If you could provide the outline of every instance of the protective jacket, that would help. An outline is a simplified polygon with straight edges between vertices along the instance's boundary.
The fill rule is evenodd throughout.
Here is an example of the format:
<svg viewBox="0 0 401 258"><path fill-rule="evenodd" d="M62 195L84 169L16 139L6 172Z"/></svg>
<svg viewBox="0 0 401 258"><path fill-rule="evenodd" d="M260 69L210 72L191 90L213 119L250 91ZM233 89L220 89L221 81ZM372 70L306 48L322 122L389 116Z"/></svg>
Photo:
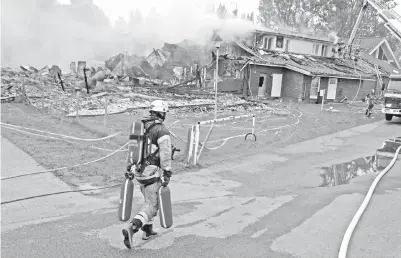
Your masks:
<svg viewBox="0 0 401 258"><path fill-rule="evenodd" d="M149 137L151 146L151 150L149 159L141 162L146 162L139 171L134 171L134 175L138 182L146 186L154 183L160 180L160 177L166 175L171 177L171 140L169 131L166 127L161 121L157 120L151 120L144 123L145 128L148 132Z"/></svg>

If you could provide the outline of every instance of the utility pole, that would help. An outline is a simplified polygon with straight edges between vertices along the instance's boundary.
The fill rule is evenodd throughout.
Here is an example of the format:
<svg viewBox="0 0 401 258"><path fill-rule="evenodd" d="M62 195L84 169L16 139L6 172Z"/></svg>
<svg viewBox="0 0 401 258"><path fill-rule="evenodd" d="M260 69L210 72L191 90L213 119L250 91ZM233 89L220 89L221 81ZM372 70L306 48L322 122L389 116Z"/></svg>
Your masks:
<svg viewBox="0 0 401 258"><path fill-rule="evenodd" d="M215 78L215 110L214 119L217 119L217 98L218 80L218 73L219 61L218 63L219 57L219 51L220 45L222 41L222 39L217 35L214 40L215 42L215 46L217 50L216 55L216 61Z"/></svg>
<svg viewBox="0 0 401 258"><path fill-rule="evenodd" d="M218 72L219 64L218 59L219 61L219 45L220 44L216 45L217 51L216 57L216 61L215 78L215 110L214 119L217 119L217 97L218 81Z"/></svg>

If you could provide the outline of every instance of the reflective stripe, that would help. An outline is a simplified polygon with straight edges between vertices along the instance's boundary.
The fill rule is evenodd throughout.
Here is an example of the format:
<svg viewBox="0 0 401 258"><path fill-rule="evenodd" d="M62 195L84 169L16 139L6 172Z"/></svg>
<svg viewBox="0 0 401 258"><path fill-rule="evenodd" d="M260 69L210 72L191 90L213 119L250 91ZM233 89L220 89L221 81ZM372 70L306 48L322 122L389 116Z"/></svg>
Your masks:
<svg viewBox="0 0 401 258"><path fill-rule="evenodd" d="M166 224L164 211L163 206L164 208L163 203L163 198L161 198L161 193L162 187L160 187L158 193L158 197L160 204L160 215L162 227L166 228Z"/></svg>
<svg viewBox="0 0 401 258"><path fill-rule="evenodd" d="M122 215L122 219L125 220L126 220L125 215L126 206L127 202L126 204L127 191L129 180L127 179L125 183L124 192L123 200Z"/></svg>
<svg viewBox="0 0 401 258"><path fill-rule="evenodd" d="M148 217L146 213L145 212L141 212L137 214L134 218L139 220L143 223L141 224L144 225L148 222Z"/></svg>

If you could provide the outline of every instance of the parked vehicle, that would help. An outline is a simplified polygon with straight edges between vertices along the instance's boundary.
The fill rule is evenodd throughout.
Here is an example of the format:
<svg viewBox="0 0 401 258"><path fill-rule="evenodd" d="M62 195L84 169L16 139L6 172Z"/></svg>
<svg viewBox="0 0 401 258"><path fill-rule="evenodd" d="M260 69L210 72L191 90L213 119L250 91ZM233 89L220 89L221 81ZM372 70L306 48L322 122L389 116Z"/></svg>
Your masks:
<svg viewBox="0 0 401 258"><path fill-rule="evenodd" d="M389 84L384 94L384 107L381 112L385 114L385 118L388 122L392 120L393 116L397 117L401 117L401 75L391 75L390 78Z"/></svg>

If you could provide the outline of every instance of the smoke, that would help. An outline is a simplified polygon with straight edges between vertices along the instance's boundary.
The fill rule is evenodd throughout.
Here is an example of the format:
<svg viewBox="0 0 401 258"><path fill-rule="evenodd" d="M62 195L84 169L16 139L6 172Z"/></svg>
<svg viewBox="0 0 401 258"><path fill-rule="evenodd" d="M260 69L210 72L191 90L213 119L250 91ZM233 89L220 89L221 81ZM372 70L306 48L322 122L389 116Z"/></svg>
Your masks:
<svg viewBox="0 0 401 258"><path fill-rule="evenodd" d="M333 32L330 32L328 36L330 40L331 40L335 43L333 44L337 44L339 39L339 38L336 33L337 32L331 31Z"/></svg>
<svg viewBox="0 0 401 258"><path fill-rule="evenodd" d="M154 9L145 17L134 17L132 21L125 22L120 20L113 26L103 12L89 0L71 1L71 5L61 5L55 0L2 0L1 17L2 17L1 58L2 65L16 66L21 65L30 65L40 68L46 65L58 64L63 70L67 70L71 61L104 61L114 54L126 51L143 56L149 53L154 48L161 48L164 42L177 43L187 39L202 45L208 44L214 30L218 30L221 37L225 40L230 40L238 36L245 36L255 28L253 23L246 20L229 17L223 20L219 19L215 13L208 13L186 1L177 1L171 4L169 10L161 12Z"/></svg>
<svg viewBox="0 0 401 258"><path fill-rule="evenodd" d="M217 30L220 36L225 40L232 40L236 37L246 36L256 28L251 21L233 17L232 15L227 15L225 19L219 19L216 13L207 12L198 7L190 1L178 1L174 2L170 1L169 9L162 12L154 9L143 19L139 22L129 22L124 26L116 24L115 29L126 31L129 36L131 41L135 44L146 45L144 52L149 52L154 48L160 48L164 42L173 43L178 43L184 40L188 40L197 44L207 46L210 42L214 30Z"/></svg>

